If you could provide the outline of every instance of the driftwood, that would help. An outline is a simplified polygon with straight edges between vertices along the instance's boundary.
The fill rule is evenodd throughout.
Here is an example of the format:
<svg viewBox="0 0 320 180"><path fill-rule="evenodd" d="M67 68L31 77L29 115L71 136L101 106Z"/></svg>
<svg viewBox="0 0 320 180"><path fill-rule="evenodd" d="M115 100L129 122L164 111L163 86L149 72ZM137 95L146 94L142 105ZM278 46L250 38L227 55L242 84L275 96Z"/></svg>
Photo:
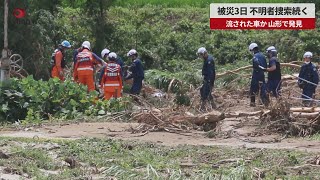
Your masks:
<svg viewBox="0 0 320 180"><path fill-rule="evenodd" d="M256 116L260 116L268 113L271 111L255 111L253 112L237 112L227 113L225 114L225 118L234 118L241 117Z"/></svg>
<svg viewBox="0 0 320 180"><path fill-rule="evenodd" d="M248 66L240 67L240 68L233 70L226 71L222 73L216 75L216 79L217 78L230 74L238 74L236 73L243 70L252 69L252 65L250 65ZM281 67L299 68L301 67L300 65L289 63L280 63Z"/></svg>
<svg viewBox="0 0 320 180"><path fill-rule="evenodd" d="M222 113L218 111L211 111L211 112L199 115L196 116L191 113L187 112L183 115L179 115L171 116L169 121L176 123L187 122L200 126L206 123L216 123L224 119L225 118L224 113Z"/></svg>
<svg viewBox="0 0 320 180"><path fill-rule="evenodd" d="M292 115L296 118L303 118L312 119L318 117L320 114L320 112L305 113L303 112L293 112Z"/></svg>
<svg viewBox="0 0 320 180"><path fill-rule="evenodd" d="M300 65L299 65L291 63L280 63L280 66L283 67L297 68L300 68L302 66Z"/></svg>
<svg viewBox="0 0 320 180"><path fill-rule="evenodd" d="M289 109L291 110L289 111L294 112L299 112L304 113L302 112L307 113L320 112L320 107L294 107Z"/></svg>
<svg viewBox="0 0 320 180"><path fill-rule="evenodd" d="M211 111L213 112L206 113L199 116L194 117L191 122L192 123L196 124L197 125L201 125L207 123L216 123L224 119L225 119L224 113L221 113L217 111Z"/></svg>

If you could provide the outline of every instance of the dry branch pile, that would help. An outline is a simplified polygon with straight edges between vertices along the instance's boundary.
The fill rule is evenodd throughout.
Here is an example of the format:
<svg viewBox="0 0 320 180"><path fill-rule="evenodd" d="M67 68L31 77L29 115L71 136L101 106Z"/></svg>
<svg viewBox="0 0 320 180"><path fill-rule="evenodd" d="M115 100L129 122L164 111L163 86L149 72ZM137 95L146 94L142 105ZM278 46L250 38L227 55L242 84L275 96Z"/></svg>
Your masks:
<svg viewBox="0 0 320 180"><path fill-rule="evenodd" d="M188 132L193 129L198 129L206 124L206 126L210 125L211 129L215 128L217 123L225 118L224 114L217 111L214 111L207 113L199 115L194 115L190 112L186 112L185 109L176 110L171 108L163 108L161 109L152 108L148 109L144 109L140 111L133 114L131 119L138 122L144 124L132 130L133 133L143 133L149 131L165 131L175 133L184 132Z"/></svg>
<svg viewBox="0 0 320 180"><path fill-rule="evenodd" d="M307 108L297 107L293 108L292 106L300 106L289 98L298 90L296 86L296 74L293 75L285 75L282 79L282 100L277 100L275 104L271 104L269 107L259 111L251 109L245 102L248 102L245 95L249 92L245 90L239 91L239 89L220 90L216 89L214 93L219 106L218 111L207 108L210 112L204 114L198 111L200 99L199 94L199 88L191 88L187 94L191 100L191 105L187 108L175 106L172 100L172 95L170 89L175 79L170 82L169 91L163 96L155 98L153 104L144 95L144 99L138 98L143 105L140 104L141 110L132 113L131 120L142 124L136 128L130 130L134 133L141 133L143 135L151 131L163 131L175 133L183 133L188 132L193 129L202 130L211 130L216 128L217 124L226 118L240 118L251 117L248 119L260 119L262 127L272 132L283 133L296 136L305 136L310 135L320 130L320 108ZM230 74L236 74L240 71L251 69L253 66L246 66L231 71L227 71L221 74L217 74L217 78ZM144 86L144 92L148 95L153 94L159 91L149 86ZM281 67L300 68L300 65L292 63L281 63ZM156 108L155 102L163 101L162 105L165 104L164 108Z"/></svg>
<svg viewBox="0 0 320 180"><path fill-rule="evenodd" d="M314 134L320 130L320 108L314 107L289 107L291 106L289 102L283 100L270 107L270 112L266 114L262 117L262 123L266 128L274 131L296 136L306 136Z"/></svg>

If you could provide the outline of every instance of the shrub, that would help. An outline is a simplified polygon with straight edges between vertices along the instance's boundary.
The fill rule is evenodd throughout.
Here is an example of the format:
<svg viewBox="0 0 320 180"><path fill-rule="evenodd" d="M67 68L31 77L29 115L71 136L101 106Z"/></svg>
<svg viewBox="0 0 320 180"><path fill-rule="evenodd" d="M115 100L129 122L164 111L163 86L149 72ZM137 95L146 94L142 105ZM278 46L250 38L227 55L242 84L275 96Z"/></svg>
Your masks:
<svg viewBox="0 0 320 180"><path fill-rule="evenodd" d="M99 94L95 91L88 93L86 86L80 85L69 80L62 83L56 78L46 81L38 80L40 81L34 80L32 76L20 80L16 79L12 79L6 82L1 84L0 91L0 104L2 108L0 110L0 120L4 120L13 121L33 118L38 119L47 119L52 116L58 118L69 119L84 115L98 115L98 112L107 111L120 111L124 109L125 105L122 100L106 101L99 100L95 97Z"/></svg>

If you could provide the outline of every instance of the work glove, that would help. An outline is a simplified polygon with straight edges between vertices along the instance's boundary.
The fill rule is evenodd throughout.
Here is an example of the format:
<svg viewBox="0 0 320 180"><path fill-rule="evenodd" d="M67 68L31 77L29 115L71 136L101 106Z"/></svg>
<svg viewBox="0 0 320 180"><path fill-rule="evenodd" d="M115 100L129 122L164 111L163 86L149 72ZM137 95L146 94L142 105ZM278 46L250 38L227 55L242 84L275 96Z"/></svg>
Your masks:
<svg viewBox="0 0 320 180"><path fill-rule="evenodd" d="M264 71L264 72L268 70L267 69L259 65L258 67Z"/></svg>
<svg viewBox="0 0 320 180"><path fill-rule="evenodd" d="M104 91L101 87L99 90L99 98L103 98L104 96Z"/></svg>

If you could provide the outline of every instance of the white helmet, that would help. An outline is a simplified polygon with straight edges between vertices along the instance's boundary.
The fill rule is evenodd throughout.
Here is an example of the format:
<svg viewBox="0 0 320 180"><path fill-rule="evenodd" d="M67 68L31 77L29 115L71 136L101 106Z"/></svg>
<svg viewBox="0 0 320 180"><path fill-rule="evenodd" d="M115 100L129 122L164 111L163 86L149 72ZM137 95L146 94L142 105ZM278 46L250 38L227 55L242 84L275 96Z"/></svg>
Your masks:
<svg viewBox="0 0 320 180"><path fill-rule="evenodd" d="M111 60L116 60L117 56L117 54L113 52L112 52L108 54L108 58Z"/></svg>
<svg viewBox="0 0 320 180"><path fill-rule="evenodd" d="M89 41L85 41L82 43L82 47L86 48L90 50L91 49L90 42Z"/></svg>
<svg viewBox="0 0 320 180"><path fill-rule="evenodd" d="M104 58L107 53L107 56L110 52L110 50L105 48L106 49L103 49L101 53L101 57Z"/></svg>
<svg viewBox="0 0 320 180"><path fill-rule="evenodd" d="M136 55L137 53L138 52L134 49L132 49L127 53L127 57L128 56Z"/></svg>
<svg viewBox="0 0 320 180"><path fill-rule="evenodd" d="M259 46L255 43L251 43L249 46L249 50L251 51L255 48Z"/></svg>
<svg viewBox="0 0 320 180"><path fill-rule="evenodd" d="M203 47L200 47L197 52L197 54L203 54L208 51Z"/></svg>
<svg viewBox="0 0 320 180"><path fill-rule="evenodd" d="M271 46L267 48L266 52L272 51L273 52L277 52L276 48L273 46Z"/></svg>
<svg viewBox="0 0 320 180"><path fill-rule="evenodd" d="M304 52L306 53L302 56L305 58L312 58L313 54L312 53L308 51L309 52Z"/></svg>

